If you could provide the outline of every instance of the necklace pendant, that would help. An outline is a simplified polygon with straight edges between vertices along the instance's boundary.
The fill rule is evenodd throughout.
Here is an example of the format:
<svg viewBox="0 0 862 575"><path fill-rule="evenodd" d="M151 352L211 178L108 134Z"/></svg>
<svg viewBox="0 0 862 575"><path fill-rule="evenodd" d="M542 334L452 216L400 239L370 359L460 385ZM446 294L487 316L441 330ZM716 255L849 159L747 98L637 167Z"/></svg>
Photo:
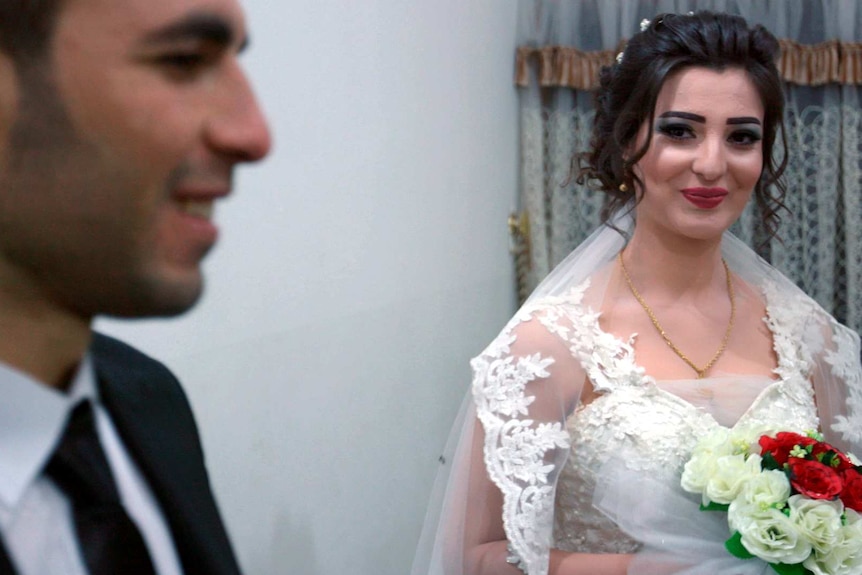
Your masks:
<svg viewBox="0 0 862 575"><path fill-rule="evenodd" d="M654 314L635 287L624 264L622 250L617 257L623 275L633 296L645 311L661 337L674 353L695 371L698 379L704 379L707 372L723 354L726 348L733 329L736 309L735 296L730 269L724 259L720 260L725 270L727 289L731 307L730 319L723 339L719 348L703 369L699 369L670 339Z"/></svg>

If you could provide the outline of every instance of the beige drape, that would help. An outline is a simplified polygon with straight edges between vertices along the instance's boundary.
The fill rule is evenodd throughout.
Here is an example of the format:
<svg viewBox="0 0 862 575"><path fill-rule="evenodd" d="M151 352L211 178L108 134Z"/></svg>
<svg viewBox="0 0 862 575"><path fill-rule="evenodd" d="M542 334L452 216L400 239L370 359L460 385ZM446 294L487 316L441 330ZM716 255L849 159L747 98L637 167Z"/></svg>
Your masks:
<svg viewBox="0 0 862 575"><path fill-rule="evenodd" d="M795 85L816 86L828 84L857 85L862 84L862 43L843 42L835 40L813 45L800 44L791 40L782 39L778 67L784 81ZM599 71L604 66L612 64L618 51L584 51L566 46L522 47L517 49L515 83L520 87L528 86L532 68L541 87L559 87L585 91L595 90L598 86Z"/></svg>

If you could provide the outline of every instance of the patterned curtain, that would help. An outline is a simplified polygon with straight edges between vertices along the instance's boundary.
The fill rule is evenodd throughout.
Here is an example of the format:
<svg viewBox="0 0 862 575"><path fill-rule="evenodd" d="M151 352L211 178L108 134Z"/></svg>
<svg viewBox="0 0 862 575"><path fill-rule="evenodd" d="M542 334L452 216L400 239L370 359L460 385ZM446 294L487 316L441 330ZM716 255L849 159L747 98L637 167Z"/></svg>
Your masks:
<svg viewBox="0 0 862 575"><path fill-rule="evenodd" d="M601 66L610 64L628 37L636 31L641 20L662 13L706 9L740 14L751 23L762 23L781 39L780 69L785 82L788 105L785 119L789 149L786 206L778 237L767 241L757 230L753 202L732 230L794 281L838 319L858 331L862 328L862 112L859 107L862 66L862 8L853 0L711 0L520 0L519 47L516 59L516 81L520 95L521 179L520 186L521 212L510 219L521 297L525 297L550 270L599 225L604 196L576 183L570 178L572 157L587 148L593 117L592 95Z"/></svg>

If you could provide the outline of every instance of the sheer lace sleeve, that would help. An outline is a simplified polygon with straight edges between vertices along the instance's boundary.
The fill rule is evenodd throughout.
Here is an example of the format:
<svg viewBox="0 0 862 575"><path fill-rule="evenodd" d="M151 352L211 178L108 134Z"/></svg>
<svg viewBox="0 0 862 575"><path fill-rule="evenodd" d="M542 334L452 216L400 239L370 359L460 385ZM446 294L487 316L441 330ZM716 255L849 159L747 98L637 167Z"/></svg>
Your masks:
<svg viewBox="0 0 862 575"><path fill-rule="evenodd" d="M861 457L862 452L862 369L860 365L860 339L856 332L838 323L822 309L817 308L811 315L800 338L805 348L806 358L810 363L812 379L823 433L832 444Z"/></svg>
<svg viewBox="0 0 862 575"><path fill-rule="evenodd" d="M748 248L732 237L727 237L723 245L726 257L736 265L735 270L753 284L762 286L770 302L770 322L782 325L781 329L771 328L774 332L788 335L776 340L776 346L781 346L781 354L789 359L780 368L786 372L799 371L806 374L813 386L821 429L828 441L840 448L858 455L862 452L862 366L860 362L860 339L857 333L839 323L817 303L779 272L760 259L749 255Z"/></svg>
<svg viewBox="0 0 862 575"><path fill-rule="evenodd" d="M570 444L564 421L577 403L586 377L578 357L580 350L595 347L577 344L582 331L584 284L563 298L549 298L530 305L519 313L497 340L481 355L473 360L474 377L472 391L478 418L482 425L482 460L488 476L502 495L502 522L512 555L510 561L518 564L526 573L541 575L547 572L548 556L552 538L555 483L569 451ZM482 535L470 542L469 531L467 545L481 543Z"/></svg>

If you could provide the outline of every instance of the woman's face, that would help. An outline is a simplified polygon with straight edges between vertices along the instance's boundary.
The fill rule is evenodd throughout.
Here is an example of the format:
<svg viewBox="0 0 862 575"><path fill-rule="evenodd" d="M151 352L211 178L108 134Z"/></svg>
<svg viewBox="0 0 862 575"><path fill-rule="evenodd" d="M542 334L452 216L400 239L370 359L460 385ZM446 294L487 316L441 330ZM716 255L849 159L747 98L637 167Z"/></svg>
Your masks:
<svg viewBox="0 0 862 575"><path fill-rule="evenodd" d="M676 236L691 239L713 239L720 236L741 214L761 174L763 166L762 142L764 115L763 103L755 87L744 70L733 68L721 72L692 66L668 76L657 98L653 125L642 124L636 140L636 147L646 141L647 130L653 130L650 147L634 168L644 187L637 192L644 196L636 209L638 233L647 232L670 238Z"/></svg>

